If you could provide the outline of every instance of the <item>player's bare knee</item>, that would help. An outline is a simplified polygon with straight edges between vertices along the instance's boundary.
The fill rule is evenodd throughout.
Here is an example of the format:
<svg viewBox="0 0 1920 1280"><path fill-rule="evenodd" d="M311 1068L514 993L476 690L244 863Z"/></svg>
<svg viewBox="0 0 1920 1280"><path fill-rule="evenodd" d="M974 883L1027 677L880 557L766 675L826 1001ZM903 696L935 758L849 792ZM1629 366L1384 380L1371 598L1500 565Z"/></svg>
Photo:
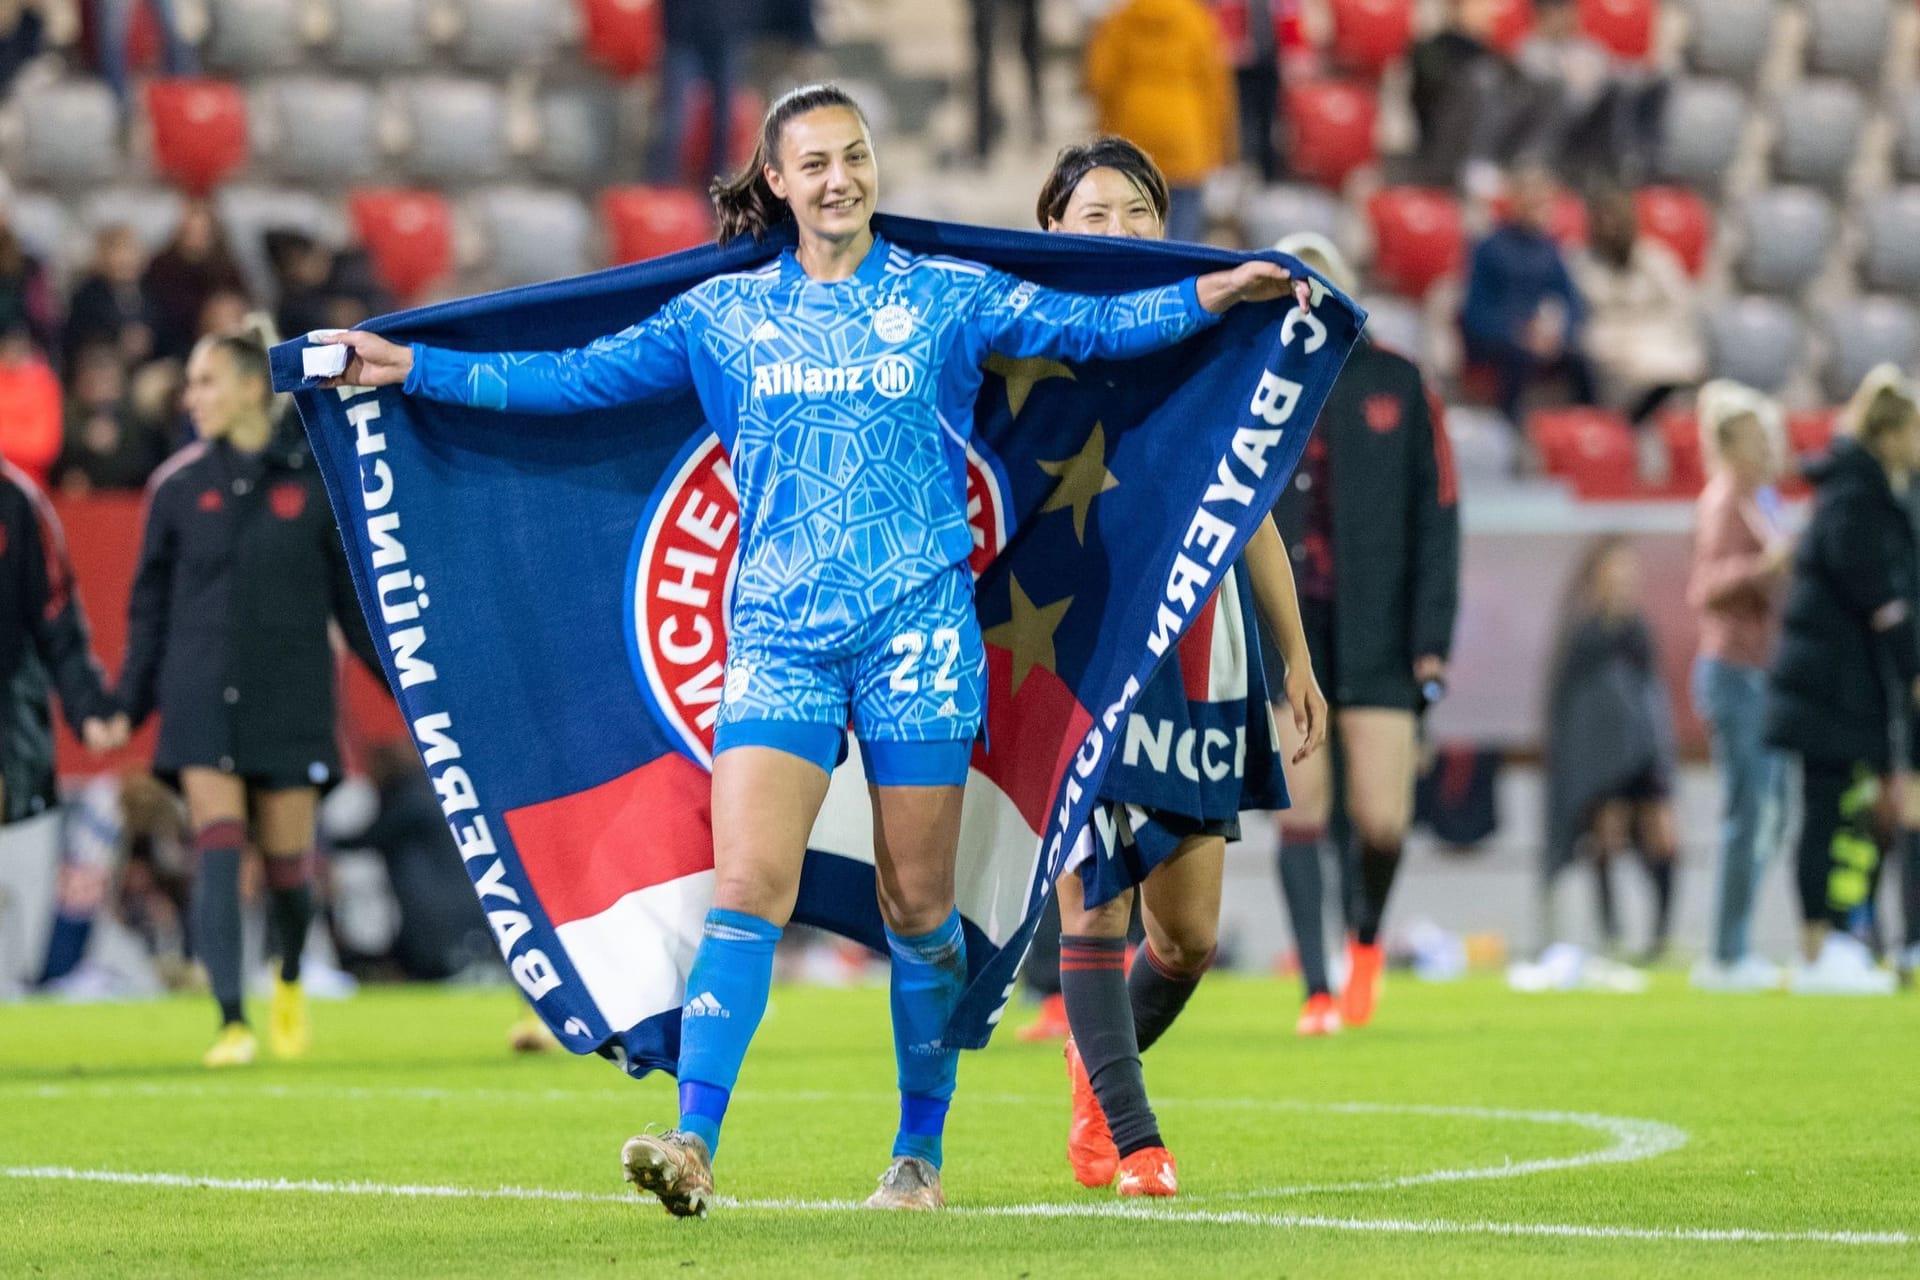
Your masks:
<svg viewBox="0 0 1920 1280"><path fill-rule="evenodd" d="M797 897L797 879L774 873L767 869L748 867L716 872L714 906L718 909L743 913L783 926L791 914Z"/></svg>
<svg viewBox="0 0 1920 1280"><path fill-rule="evenodd" d="M1077 909L1071 909L1062 900L1062 933L1086 937L1116 938L1126 936L1134 894L1130 891L1097 906L1081 906Z"/></svg>
<svg viewBox="0 0 1920 1280"><path fill-rule="evenodd" d="M1217 927L1196 920L1180 923L1160 938L1152 939L1153 951L1162 968L1183 974L1197 974L1208 966L1217 944Z"/></svg>

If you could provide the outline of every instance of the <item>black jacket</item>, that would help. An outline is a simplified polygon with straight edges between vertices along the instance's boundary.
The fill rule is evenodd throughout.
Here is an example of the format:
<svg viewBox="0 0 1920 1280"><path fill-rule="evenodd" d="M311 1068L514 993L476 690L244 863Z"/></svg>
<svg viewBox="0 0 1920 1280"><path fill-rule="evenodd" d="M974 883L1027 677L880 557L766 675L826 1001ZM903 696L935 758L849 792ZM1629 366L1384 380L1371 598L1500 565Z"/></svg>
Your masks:
<svg viewBox="0 0 1920 1280"><path fill-rule="evenodd" d="M1330 394L1314 430L1325 434L1332 494L1313 494L1308 476L1298 472L1273 508L1275 524L1296 560L1305 554L1305 532L1312 503L1331 499L1332 508L1336 685L1325 690L1335 706L1380 706L1413 709L1418 705L1411 668L1419 656L1449 656L1458 604L1459 526L1456 479L1441 410L1412 361L1363 339L1355 347Z"/></svg>
<svg viewBox="0 0 1920 1280"><path fill-rule="evenodd" d="M1920 562L1914 529L1879 463L1856 442L1843 438L1807 472L1817 487L1813 514L1794 557L1780 641L1770 675L1766 731L1769 744L1830 764L1866 763L1883 772L1892 765L1897 737L1903 737L1911 714L1910 688L1920 672L1920 640L1911 618L1920 598ZM1876 616L1895 619L1896 625L1875 626Z"/></svg>
<svg viewBox="0 0 1920 1280"><path fill-rule="evenodd" d="M63 712L77 736L86 718L109 713L101 669L92 654L86 621L77 595L62 530L46 498L25 474L0 459L0 695L0 779L4 780L4 807L0 821L18 820L46 810L55 800L54 746L48 685L58 690Z"/></svg>
<svg viewBox="0 0 1920 1280"><path fill-rule="evenodd" d="M186 766L211 766L280 786L329 783L338 774L333 664L327 621L336 619L353 650L377 673L380 666L354 593L337 527L305 439L295 430L282 430L261 454L246 454L221 441L190 444L160 469L151 482L140 563L131 594L127 653L117 696L136 725L157 709L162 719L154 766L169 778Z"/></svg>

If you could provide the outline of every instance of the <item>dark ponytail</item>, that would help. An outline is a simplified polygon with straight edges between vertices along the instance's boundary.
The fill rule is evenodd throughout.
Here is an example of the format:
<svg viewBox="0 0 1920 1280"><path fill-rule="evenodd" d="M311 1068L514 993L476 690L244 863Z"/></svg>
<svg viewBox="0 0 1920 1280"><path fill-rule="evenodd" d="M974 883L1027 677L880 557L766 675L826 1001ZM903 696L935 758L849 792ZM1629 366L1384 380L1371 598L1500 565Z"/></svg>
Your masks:
<svg viewBox="0 0 1920 1280"><path fill-rule="evenodd" d="M867 126L865 114L849 94L834 83L822 83L793 88L774 102L767 111L753 156L733 177L715 177L708 190L717 214L717 240L723 244L742 234L749 234L761 241L770 229L792 216L787 204L773 193L764 176L764 169L775 161L784 127L794 118L822 108L839 107L851 110Z"/></svg>

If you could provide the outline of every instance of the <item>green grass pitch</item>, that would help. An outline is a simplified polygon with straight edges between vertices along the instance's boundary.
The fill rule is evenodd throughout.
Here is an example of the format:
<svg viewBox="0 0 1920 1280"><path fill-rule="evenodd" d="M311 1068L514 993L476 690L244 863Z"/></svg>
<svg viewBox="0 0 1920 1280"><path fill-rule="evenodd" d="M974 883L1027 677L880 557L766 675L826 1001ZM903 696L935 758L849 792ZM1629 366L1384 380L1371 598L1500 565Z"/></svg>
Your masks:
<svg viewBox="0 0 1920 1280"><path fill-rule="evenodd" d="M1181 1198L1143 1207L1077 1187L1065 1167L1066 1092L1058 1048L1003 1041L964 1058L947 1140L947 1215L898 1217L851 1210L884 1166L895 1113L884 991L780 988L741 1081L717 1169L725 1205L708 1221L677 1221L623 1192L616 1153L629 1134L673 1117L671 1080L628 1081L599 1060L509 1056L503 1034L518 1007L506 994L397 989L315 1008L315 1053L307 1060L214 1075L197 1067L213 1022L204 999L120 1007L0 1006L0 1277L153 1275L481 1277L584 1275L1033 1276L1839 1276L1920 1274L1920 1024L1913 1001L1698 996L1666 976L1646 996L1516 996L1489 979L1436 988L1392 979L1375 1027L1316 1043L1292 1036L1293 988L1217 975L1145 1065L1167 1137L1180 1162Z"/></svg>

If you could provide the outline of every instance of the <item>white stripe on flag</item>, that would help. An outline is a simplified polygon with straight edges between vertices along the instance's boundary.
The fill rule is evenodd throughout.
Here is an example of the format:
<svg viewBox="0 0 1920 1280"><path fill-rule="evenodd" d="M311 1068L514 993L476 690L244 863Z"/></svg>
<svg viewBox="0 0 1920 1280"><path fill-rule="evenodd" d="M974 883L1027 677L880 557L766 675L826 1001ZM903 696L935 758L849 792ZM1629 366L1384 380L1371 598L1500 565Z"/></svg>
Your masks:
<svg viewBox="0 0 1920 1280"><path fill-rule="evenodd" d="M1241 607L1236 567L1230 567L1220 583L1212 632L1208 677L1208 697L1210 701L1241 700L1247 698L1249 682L1249 654L1246 637L1247 619Z"/></svg>
<svg viewBox="0 0 1920 1280"><path fill-rule="evenodd" d="M714 893L714 872L704 871L628 893L601 913L558 925L555 931L592 999L613 1032L623 1032L653 1016L678 1009L684 998L684 986Z"/></svg>

